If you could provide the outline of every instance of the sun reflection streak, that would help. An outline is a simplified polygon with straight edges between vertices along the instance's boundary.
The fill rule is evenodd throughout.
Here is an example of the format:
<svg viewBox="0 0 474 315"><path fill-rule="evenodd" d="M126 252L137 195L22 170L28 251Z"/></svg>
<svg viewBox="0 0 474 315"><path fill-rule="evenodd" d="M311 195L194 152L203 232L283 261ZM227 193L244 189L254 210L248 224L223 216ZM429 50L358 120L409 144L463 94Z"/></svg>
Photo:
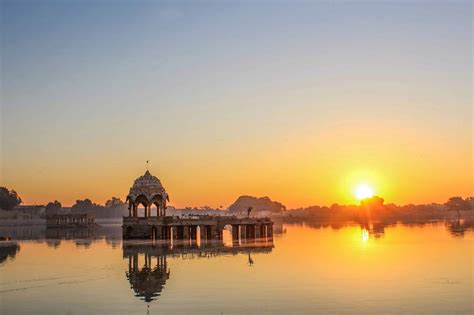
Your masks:
<svg viewBox="0 0 474 315"><path fill-rule="evenodd" d="M361 239L363 243L367 243L369 240L369 231L367 229L363 228L361 231Z"/></svg>

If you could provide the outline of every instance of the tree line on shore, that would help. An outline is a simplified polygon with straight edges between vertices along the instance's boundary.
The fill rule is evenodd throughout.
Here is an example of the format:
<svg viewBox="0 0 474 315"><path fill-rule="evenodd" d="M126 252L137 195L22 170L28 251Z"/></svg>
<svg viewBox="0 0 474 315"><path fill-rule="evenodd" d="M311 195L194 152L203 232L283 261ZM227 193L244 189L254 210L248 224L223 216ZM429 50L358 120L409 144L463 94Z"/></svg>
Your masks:
<svg viewBox="0 0 474 315"><path fill-rule="evenodd" d="M85 213L93 215L97 218L111 218L122 217L128 213L128 209L127 204L117 197L113 197L106 201L105 205L101 205L93 202L89 199L80 200L76 200L76 202L70 209L71 213L83 214ZM46 206L46 216L51 215L58 214L64 212L62 206L60 202L56 200L56 201L48 203Z"/></svg>
<svg viewBox="0 0 474 315"><path fill-rule="evenodd" d="M474 197L468 197L464 199L461 197L452 197L442 204L430 203L432 204L410 204L401 206L391 203L385 204L384 199L376 196L361 201L360 205L344 205L334 204L328 207L314 206L296 209L289 211L285 214L285 220L297 222L302 220L324 222L356 222L362 224L369 221L412 223L447 220L464 218L470 220L474 220Z"/></svg>
<svg viewBox="0 0 474 315"><path fill-rule="evenodd" d="M45 207L46 215L51 215L64 213L68 212L73 213L85 213L93 215L97 218L107 218L120 217L128 213L127 204L117 197L113 197L106 201L105 205L101 205L93 202L89 199L80 200L76 200L76 203L72 207L68 208L63 207L60 201L56 200L48 203ZM22 203L22 199L15 190L10 190L5 187L0 187L0 209L7 210L12 210Z"/></svg>
<svg viewBox="0 0 474 315"><path fill-rule="evenodd" d="M362 200L360 205L344 205L334 204L329 207L325 206L312 206L304 208L289 210L282 204L267 197L258 198L250 196L240 196L229 208L230 213L238 213L251 207L254 212L268 211L272 213L282 213L287 220L293 221L305 220L343 222L347 221L364 222L368 220L414 222L420 221L441 220L454 217L460 220L462 216L474 220L474 197L452 197L442 204L426 204L416 205L412 204L400 206L391 203L386 205L383 198L376 196ZM60 202L56 200L48 203L45 207L47 215L69 212L74 213L85 213L93 215L97 218L108 218L121 217L128 214L127 204L118 197L112 197L103 205L97 204L88 199L79 200L70 208L64 208ZM21 198L15 190L10 190L5 187L0 187L0 209L11 210L22 203ZM191 208L198 210L210 210L210 206L200 208Z"/></svg>

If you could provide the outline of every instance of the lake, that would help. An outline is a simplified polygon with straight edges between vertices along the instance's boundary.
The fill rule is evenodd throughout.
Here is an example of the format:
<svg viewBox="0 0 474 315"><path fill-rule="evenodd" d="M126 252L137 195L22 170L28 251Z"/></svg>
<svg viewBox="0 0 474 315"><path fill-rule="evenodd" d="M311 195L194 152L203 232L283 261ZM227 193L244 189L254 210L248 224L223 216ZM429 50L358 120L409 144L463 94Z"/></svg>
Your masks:
<svg viewBox="0 0 474 315"><path fill-rule="evenodd" d="M276 227L273 240L231 242L230 231L225 231L223 242L175 242L171 244L160 241L122 241L120 225L104 225L93 232L50 232L42 228L14 227L7 231L16 241L2 244L0 270L0 314L282 314L473 314L473 258L474 232L448 228L445 224L378 226L362 227L355 225L332 227L284 224Z"/></svg>

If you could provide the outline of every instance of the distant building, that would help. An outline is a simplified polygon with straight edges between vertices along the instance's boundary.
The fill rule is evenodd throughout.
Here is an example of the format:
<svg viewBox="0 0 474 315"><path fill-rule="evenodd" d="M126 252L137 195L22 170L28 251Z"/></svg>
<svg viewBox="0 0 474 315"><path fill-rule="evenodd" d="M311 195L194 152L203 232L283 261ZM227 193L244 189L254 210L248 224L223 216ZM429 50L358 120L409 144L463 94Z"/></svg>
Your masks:
<svg viewBox="0 0 474 315"><path fill-rule="evenodd" d="M27 225L44 224L45 212L45 206L35 206L37 205L27 206L20 205L10 210L0 210L0 225Z"/></svg>
<svg viewBox="0 0 474 315"><path fill-rule="evenodd" d="M57 214L46 217L46 227L49 228L87 228L95 226L95 220L93 216L86 214Z"/></svg>
<svg viewBox="0 0 474 315"><path fill-rule="evenodd" d="M17 205L13 210L17 213L17 217L20 219L28 220L29 219L37 219L43 217L44 219L45 211L45 206L43 205Z"/></svg>

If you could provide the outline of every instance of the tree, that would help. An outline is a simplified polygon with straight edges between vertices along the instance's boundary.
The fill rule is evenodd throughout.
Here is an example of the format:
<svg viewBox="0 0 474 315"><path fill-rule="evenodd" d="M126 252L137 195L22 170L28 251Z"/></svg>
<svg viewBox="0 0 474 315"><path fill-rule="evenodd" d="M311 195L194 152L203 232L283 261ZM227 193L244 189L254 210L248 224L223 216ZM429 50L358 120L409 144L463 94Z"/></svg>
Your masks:
<svg viewBox="0 0 474 315"><path fill-rule="evenodd" d="M101 211L104 207L100 205L94 203L89 199L85 199L83 200L76 200L76 203L72 206L71 211L73 213L82 213L95 214Z"/></svg>
<svg viewBox="0 0 474 315"><path fill-rule="evenodd" d="M0 208L2 209L9 210L22 203L22 201L18 194L13 190L9 190L5 187L0 187Z"/></svg>
<svg viewBox="0 0 474 315"><path fill-rule="evenodd" d="M248 207L252 207L254 212L268 211L273 212L278 212L285 211L286 207L282 204L276 201L272 201L269 197L263 197L259 198L251 196L239 196L233 204L229 206L229 211L232 213L246 213Z"/></svg>
<svg viewBox="0 0 474 315"><path fill-rule="evenodd" d="M103 217L112 218L117 218L128 215L128 210L127 203L123 202L120 198L116 197L112 197L111 199L106 201L105 206L105 207L101 213L99 214L105 216Z"/></svg>
<svg viewBox="0 0 474 315"><path fill-rule="evenodd" d="M123 202L120 198L116 197L112 197L111 199L106 201L105 206L105 207L109 208L113 208L125 206L123 205L127 204Z"/></svg>
<svg viewBox="0 0 474 315"><path fill-rule="evenodd" d="M46 206L46 214L47 216L57 214L59 213L62 207L62 205L59 201L55 200L54 202L49 202Z"/></svg>
<svg viewBox="0 0 474 315"><path fill-rule="evenodd" d="M380 197L376 196L372 196L361 200L360 202L362 206L364 206L374 208L380 208L384 206L384 199Z"/></svg>

